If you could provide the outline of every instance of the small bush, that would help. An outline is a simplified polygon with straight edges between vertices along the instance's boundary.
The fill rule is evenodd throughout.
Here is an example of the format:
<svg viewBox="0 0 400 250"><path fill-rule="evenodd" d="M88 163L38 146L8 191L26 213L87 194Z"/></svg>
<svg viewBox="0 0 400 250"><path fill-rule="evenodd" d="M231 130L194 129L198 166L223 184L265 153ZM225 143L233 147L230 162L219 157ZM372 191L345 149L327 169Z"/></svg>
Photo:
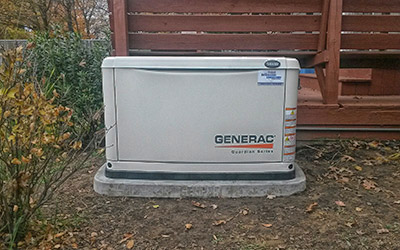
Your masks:
<svg viewBox="0 0 400 250"><path fill-rule="evenodd" d="M90 154L83 149L81 139L85 135L72 133L74 124L72 120L73 110L57 103L58 93L54 90L45 96L43 83L32 82L23 65L22 48L2 53L3 62L0 66L0 204L0 217L1 225L0 230L8 233L9 248L14 248L14 244L22 238L28 227L31 219L34 214L51 196L54 191L69 177L76 171L81 168ZM52 84L51 80L47 84Z"/></svg>
<svg viewBox="0 0 400 250"><path fill-rule="evenodd" d="M39 80L44 82L45 93L51 93L54 88L60 94L59 103L71 107L75 112L73 119L76 124L75 129L82 127L91 129L92 132L96 131L101 124L89 124L86 117L91 117L103 106L102 95L102 83L101 64L103 59L109 55L110 47L109 42L103 41L93 42L91 46L81 40L81 36L75 33L63 33L59 31L52 31L54 32L40 33L36 34L30 41L27 52L29 54L28 59L31 65L31 73Z"/></svg>

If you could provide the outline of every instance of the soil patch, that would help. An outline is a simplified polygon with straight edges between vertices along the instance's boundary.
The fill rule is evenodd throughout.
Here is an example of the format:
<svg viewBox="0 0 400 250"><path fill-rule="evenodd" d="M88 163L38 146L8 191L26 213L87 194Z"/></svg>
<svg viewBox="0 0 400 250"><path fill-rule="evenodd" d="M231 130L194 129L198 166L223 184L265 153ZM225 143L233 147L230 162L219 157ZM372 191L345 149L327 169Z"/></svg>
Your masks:
<svg viewBox="0 0 400 250"><path fill-rule="evenodd" d="M92 167L77 174L67 182L52 201L42 211L44 217L54 220L54 213L58 214L56 222L65 224L55 234L65 232L61 236L47 240L47 244L56 244L59 249L147 249L240 249L245 250L268 249L400 249L400 143L395 141L374 142L358 141L327 141L300 145L297 150L297 161L307 176L307 189L302 193L288 197L245 198L239 199L172 199L118 198L98 195L93 190L93 178L104 159L93 159Z"/></svg>

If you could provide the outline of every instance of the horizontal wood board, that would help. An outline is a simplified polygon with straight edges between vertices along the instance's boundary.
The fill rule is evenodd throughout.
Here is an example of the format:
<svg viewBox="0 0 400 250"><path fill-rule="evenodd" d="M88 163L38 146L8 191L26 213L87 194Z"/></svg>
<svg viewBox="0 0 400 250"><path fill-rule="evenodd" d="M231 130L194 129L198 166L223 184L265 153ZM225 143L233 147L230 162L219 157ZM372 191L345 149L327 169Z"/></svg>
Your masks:
<svg viewBox="0 0 400 250"><path fill-rule="evenodd" d="M342 42L341 49L357 49L361 50L374 49L400 49L400 34L342 34Z"/></svg>
<svg viewBox="0 0 400 250"><path fill-rule="evenodd" d="M278 31L282 32L299 31L318 31L319 29L321 16L313 15L251 15L189 15L144 15L141 14L137 15L128 15L129 31L134 32L140 31L157 32L167 32L188 31L221 32L255 32Z"/></svg>
<svg viewBox="0 0 400 250"><path fill-rule="evenodd" d="M400 13L400 0L343 0L343 11L346 12L362 12L389 13Z"/></svg>
<svg viewBox="0 0 400 250"><path fill-rule="evenodd" d="M322 0L240 0L217 0L219 1L211 0L128 0L128 11L133 12L143 12L164 13L168 12L185 13L280 13L303 12L320 12L322 7Z"/></svg>
<svg viewBox="0 0 400 250"><path fill-rule="evenodd" d="M400 15L343 15L342 27L342 31L349 31L370 32L400 32Z"/></svg>
<svg viewBox="0 0 400 250"><path fill-rule="evenodd" d="M131 49L143 49L166 50L286 50L292 50L296 49L303 50L315 50L318 42L318 35L310 34L272 34L268 35L254 34L130 34L129 37Z"/></svg>

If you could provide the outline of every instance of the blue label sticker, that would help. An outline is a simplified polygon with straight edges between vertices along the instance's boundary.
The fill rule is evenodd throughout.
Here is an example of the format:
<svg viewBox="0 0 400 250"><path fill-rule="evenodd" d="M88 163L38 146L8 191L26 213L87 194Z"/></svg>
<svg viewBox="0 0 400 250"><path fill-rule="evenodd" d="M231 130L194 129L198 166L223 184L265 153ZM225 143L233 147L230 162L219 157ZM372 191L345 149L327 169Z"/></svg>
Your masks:
<svg viewBox="0 0 400 250"><path fill-rule="evenodd" d="M262 71L258 71L258 85L266 86L270 86L283 85L285 81L285 70L260 70Z"/></svg>

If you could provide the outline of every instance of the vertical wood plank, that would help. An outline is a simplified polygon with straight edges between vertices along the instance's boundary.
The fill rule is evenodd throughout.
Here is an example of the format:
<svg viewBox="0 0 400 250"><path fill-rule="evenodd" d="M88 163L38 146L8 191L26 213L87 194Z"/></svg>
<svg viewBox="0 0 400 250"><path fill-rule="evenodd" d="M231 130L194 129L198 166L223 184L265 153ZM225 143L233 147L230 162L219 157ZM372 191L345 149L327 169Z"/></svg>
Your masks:
<svg viewBox="0 0 400 250"><path fill-rule="evenodd" d="M330 0L323 0L323 4L321 12L321 17L319 39L317 49L318 53L320 53L326 49L327 29L328 20L329 16L329 6ZM315 70L320 89L321 94L323 101L326 99L325 94L325 75L323 70L322 65L315 65Z"/></svg>
<svg viewBox="0 0 400 250"><path fill-rule="evenodd" d="M325 76L322 65L316 65L315 67L315 71L317 78L320 89L321 95L322 95L322 99L325 100Z"/></svg>
<svg viewBox="0 0 400 250"><path fill-rule="evenodd" d="M118 56L125 56L129 55L129 51L128 30L127 5L127 0L113 0L113 8L114 28L115 50L115 55Z"/></svg>
<svg viewBox="0 0 400 250"><path fill-rule="evenodd" d="M329 15L329 6L330 0L323 0L323 6L321 12L320 32L319 37L318 45L317 49L319 53L320 52L326 49L326 45L327 27Z"/></svg>
<svg viewBox="0 0 400 250"><path fill-rule="evenodd" d="M326 64L325 95L324 103L329 104L338 104L338 94L340 58L341 34L343 4L343 0L330 0L329 18L328 23L327 47L329 58L329 62Z"/></svg>

